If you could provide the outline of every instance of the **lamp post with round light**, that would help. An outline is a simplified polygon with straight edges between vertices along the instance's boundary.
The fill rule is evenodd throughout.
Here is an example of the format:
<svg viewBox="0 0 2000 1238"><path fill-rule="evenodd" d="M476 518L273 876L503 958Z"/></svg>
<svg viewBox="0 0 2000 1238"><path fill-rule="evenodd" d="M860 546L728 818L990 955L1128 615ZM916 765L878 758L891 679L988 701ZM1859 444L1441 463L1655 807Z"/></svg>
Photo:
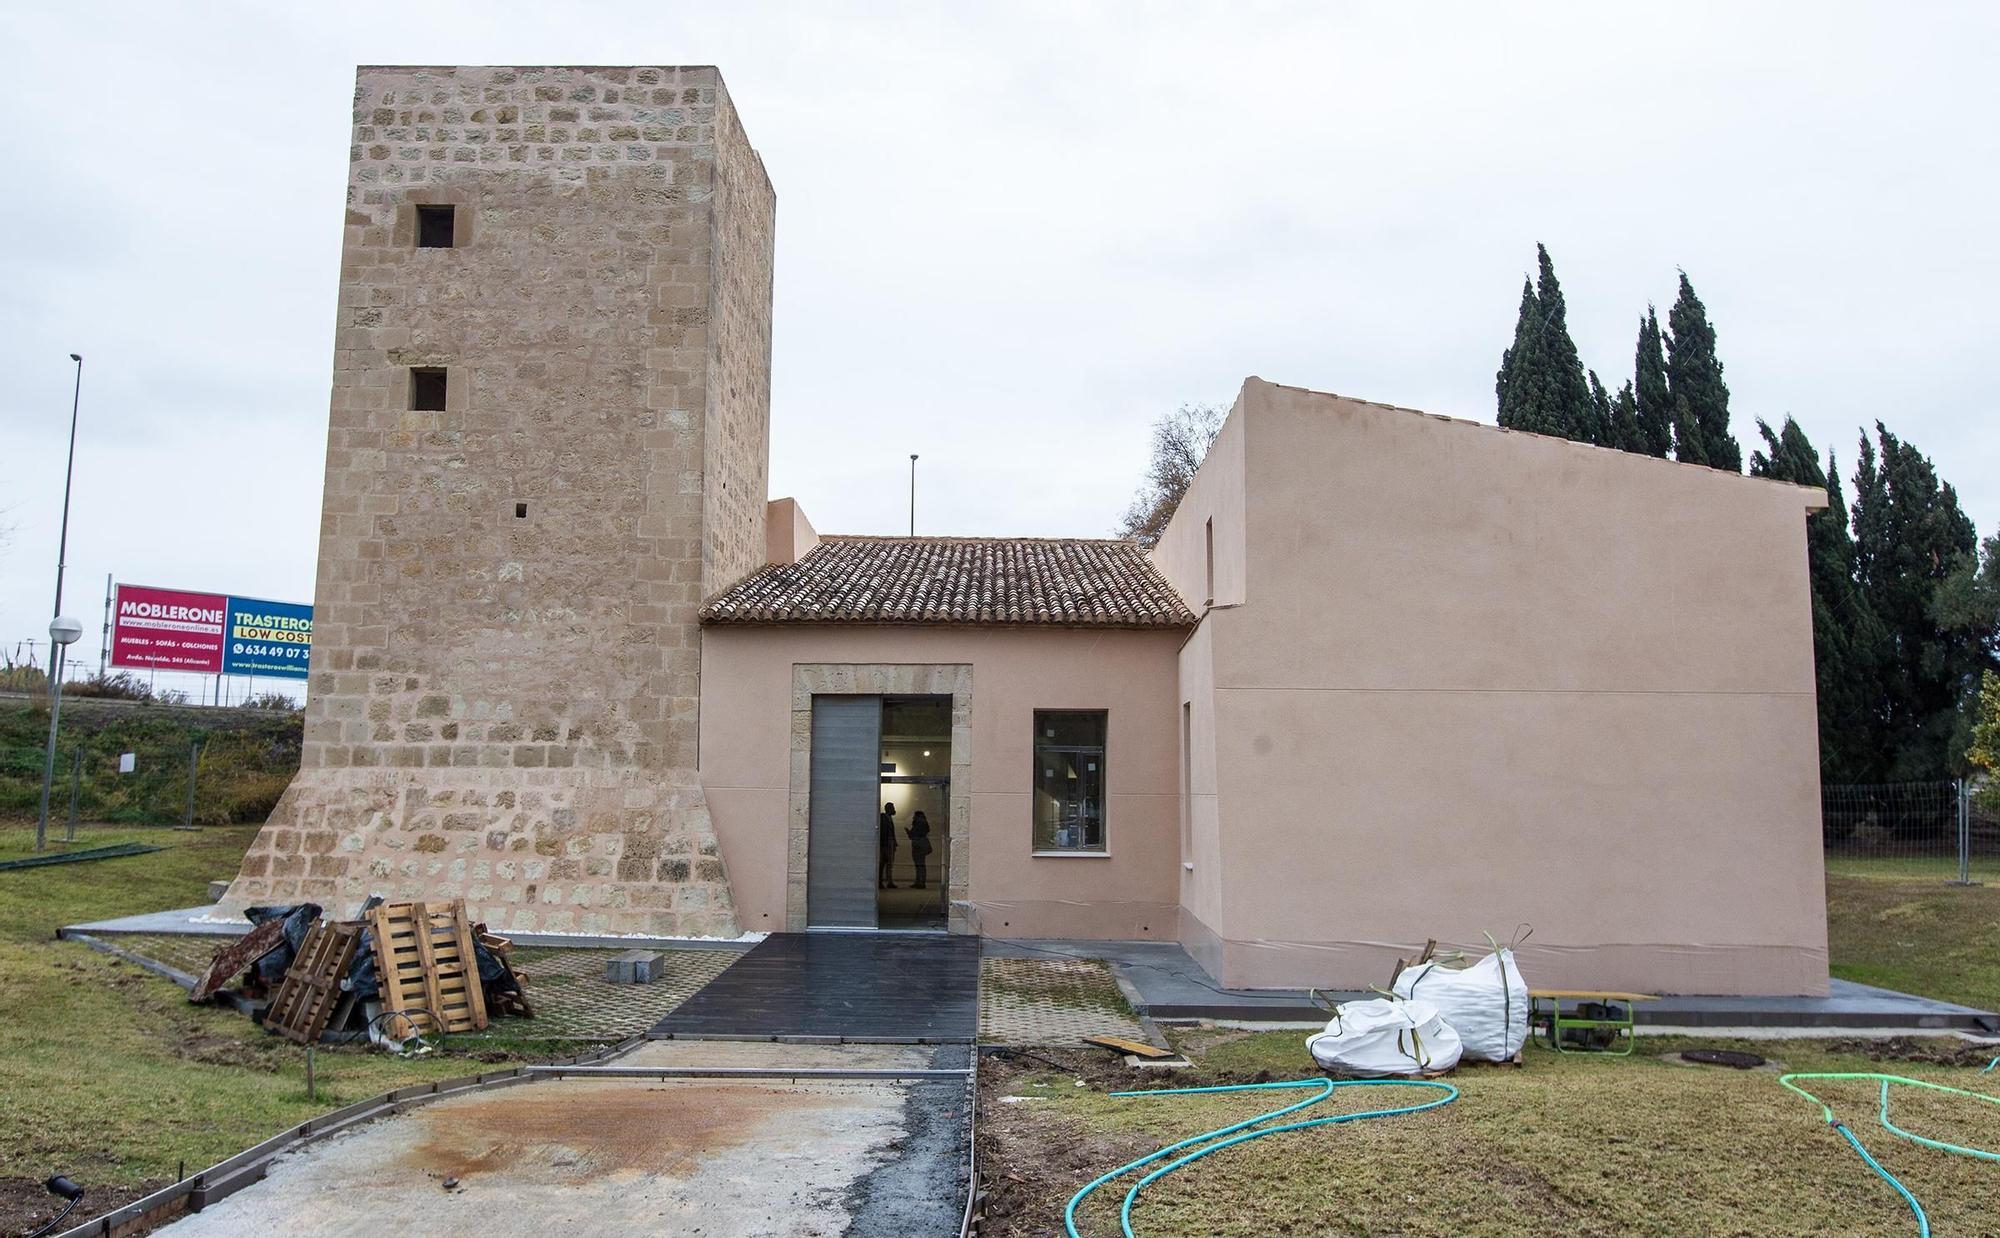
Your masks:
<svg viewBox="0 0 2000 1238"><path fill-rule="evenodd" d="M74 618L59 616L51 621L49 630L53 652L50 665L50 697L51 717L34 850L41 852L45 846L51 790L55 765L64 655L68 646L80 638L83 629L81 623Z"/></svg>

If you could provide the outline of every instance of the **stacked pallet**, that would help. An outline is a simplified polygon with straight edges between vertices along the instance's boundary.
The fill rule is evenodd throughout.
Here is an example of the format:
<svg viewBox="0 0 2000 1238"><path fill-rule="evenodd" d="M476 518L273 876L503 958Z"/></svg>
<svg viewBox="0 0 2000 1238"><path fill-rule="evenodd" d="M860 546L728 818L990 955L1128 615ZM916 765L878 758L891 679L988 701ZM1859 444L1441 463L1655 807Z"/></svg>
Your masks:
<svg viewBox="0 0 2000 1238"><path fill-rule="evenodd" d="M378 906L368 911L368 924L373 938L384 1010L394 1016L384 1030L393 1035L451 1033L485 1029L487 1021L472 935L462 899L442 906L418 902Z"/></svg>
<svg viewBox="0 0 2000 1238"><path fill-rule="evenodd" d="M489 1022L475 944L484 928L470 922L462 899L447 903L410 902L369 906L356 921L321 920L310 929L272 1000L265 1022L268 1028L303 1044L317 1041L329 1028L346 1029L356 1002L346 983L356 954L366 940L374 955L382 1013L371 1018L391 1038L482 1030ZM530 1014L517 977L501 960L510 999L505 1012Z"/></svg>

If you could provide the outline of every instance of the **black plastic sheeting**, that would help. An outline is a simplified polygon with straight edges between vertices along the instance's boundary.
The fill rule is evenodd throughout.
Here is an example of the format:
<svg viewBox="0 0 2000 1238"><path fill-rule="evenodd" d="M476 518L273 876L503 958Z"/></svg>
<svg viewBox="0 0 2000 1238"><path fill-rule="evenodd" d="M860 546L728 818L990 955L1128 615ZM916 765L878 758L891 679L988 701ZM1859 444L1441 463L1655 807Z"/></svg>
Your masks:
<svg viewBox="0 0 2000 1238"><path fill-rule="evenodd" d="M283 944L262 957L254 966L259 983L266 989L275 989L289 969L310 928L321 917L322 909L319 905L307 903L272 907L261 906L246 908L244 915L255 926L275 920L283 921Z"/></svg>

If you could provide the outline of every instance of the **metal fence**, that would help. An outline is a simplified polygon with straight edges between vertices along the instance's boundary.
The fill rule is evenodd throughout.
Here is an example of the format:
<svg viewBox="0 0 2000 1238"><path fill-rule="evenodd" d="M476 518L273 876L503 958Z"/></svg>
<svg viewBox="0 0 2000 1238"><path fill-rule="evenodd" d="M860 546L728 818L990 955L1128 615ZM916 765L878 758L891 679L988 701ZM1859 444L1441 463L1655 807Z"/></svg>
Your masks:
<svg viewBox="0 0 2000 1238"><path fill-rule="evenodd" d="M1970 783L1956 781L1861 785L1827 784L1821 788L1823 836L1829 872L1872 875L1933 877L1958 883L2000 879L2000 817L1982 808Z"/></svg>
<svg viewBox="0 0 2000 1238"><path fill-rule="evenodd" d="M247 731L220 731L185 739L127 744L59 742L49 806L49 838L72 838L78 824L191 827L263 820L297 769L300 755L296 736ZM30 823L38 818L46 754L44 747L0 747L0 819Z"/></svg>

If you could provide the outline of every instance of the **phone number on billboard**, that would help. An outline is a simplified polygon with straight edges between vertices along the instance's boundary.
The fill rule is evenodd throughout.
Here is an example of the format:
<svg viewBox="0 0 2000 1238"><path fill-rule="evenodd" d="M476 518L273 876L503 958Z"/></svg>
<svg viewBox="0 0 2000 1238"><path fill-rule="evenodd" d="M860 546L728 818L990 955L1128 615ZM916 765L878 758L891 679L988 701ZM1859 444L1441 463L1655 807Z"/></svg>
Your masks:
<svg viewBox="0 0 2000 1238"><path fill-rule="evenodd" d="M231 647L231 655L254 658L268 658L274 660L305 660L310 652L307 648L284 645L269 645L258 643L235 642Z"/></svg>

